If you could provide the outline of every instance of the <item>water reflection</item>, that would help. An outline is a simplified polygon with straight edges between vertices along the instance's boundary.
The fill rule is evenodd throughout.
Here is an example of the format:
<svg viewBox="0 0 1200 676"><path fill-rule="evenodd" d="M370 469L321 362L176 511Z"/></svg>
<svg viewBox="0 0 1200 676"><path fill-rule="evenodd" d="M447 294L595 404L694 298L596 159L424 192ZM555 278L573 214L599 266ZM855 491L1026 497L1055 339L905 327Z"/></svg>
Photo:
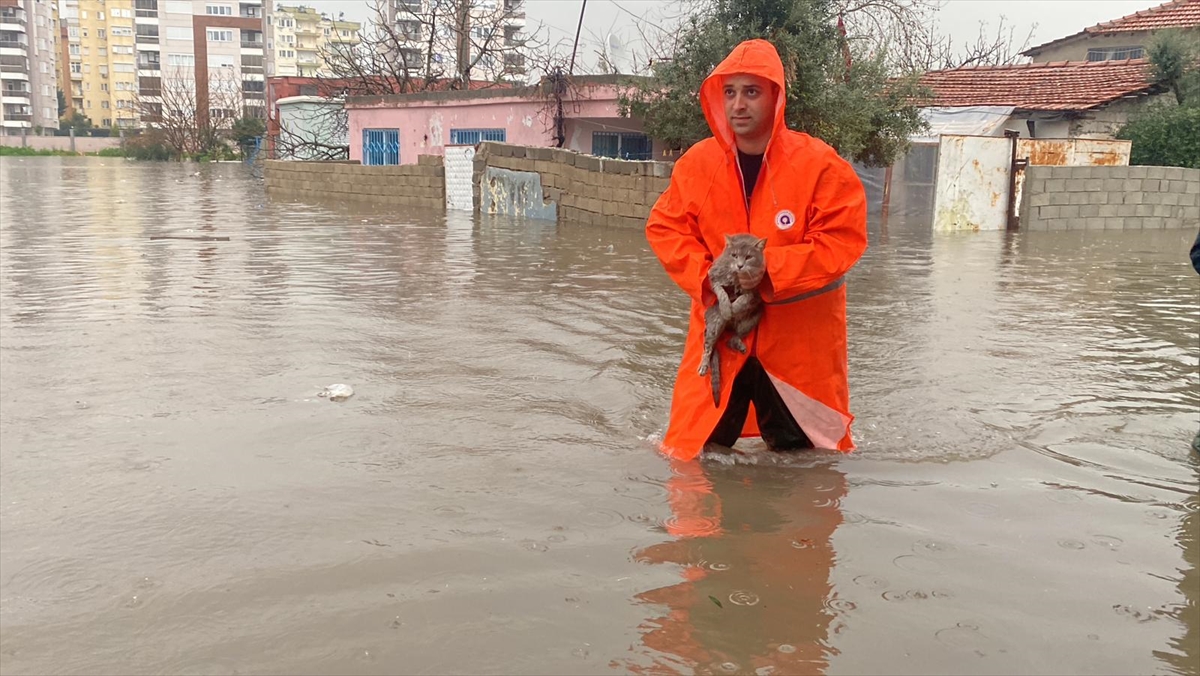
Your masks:
<svg viewBox="0 0 1200 676"><path fill-rule="evenodd" d="M1181 598L1167 614L1182 625L1182 634L1170 639L1170 650L1154 650L1155 656L1170 665L1177 674L1189 676L1200 674L1200 492L1187 498L1183 505L1186 511L1180 520L1177 537L1179 546L1182 551L1183 567L1178 570L1178 586ZM1194 461L1196 472L1196 483L1200 486L1200 462Z"/></svg>
<svg viewBox="0 0 1200 676"><path fill-rule="evenodd" d="M652 663L620 665L636 673L666 672L791 674L824 672L831 654L830 633L840 630L839 616L854 609L852 603L839 599L830 585L830 571L837 559L830 538L843 519L839 505L847 490L846 478L829 457L813 457L782 465L675 462L667 486L672 515L665 526L672 539L636 551L635 559L646 564L678 566L679 583L638 593L636 601L662 607L663 612L641 626L643 646Z"/></svg>

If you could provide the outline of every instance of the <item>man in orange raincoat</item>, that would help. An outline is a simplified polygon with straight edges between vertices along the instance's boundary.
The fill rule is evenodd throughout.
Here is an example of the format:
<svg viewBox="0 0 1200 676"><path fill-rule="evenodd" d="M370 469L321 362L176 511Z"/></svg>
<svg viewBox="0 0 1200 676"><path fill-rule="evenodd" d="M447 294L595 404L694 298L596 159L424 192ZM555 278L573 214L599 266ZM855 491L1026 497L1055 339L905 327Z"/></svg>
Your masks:
<svg viewBox="0 0 1200 676"><path fill-rule="evenodd" d="M773 450L819 447L848 452L855 448L850 432L844 275L859 260L867 245L865 192L852 167L824 142L785 127L785 73L776 49L766 40L750 40L739 44L702 84L699 100L714 136L691 147L675 164L670 186L656 202L646 225L647 240L669 275L692 298L689 333L674 389L669 426L662 445L664 453L684 461L698 456L708 442L731 447L739 437L761 436ZM703 346L705 309L716 301L706 276L713 261L723 251L725 235L748 232L766 240L764 276L738 279L744 288L758 287L765 303L763 315L743 354L720 342L721 406L713 406L708 377L697 374Z"/></svg>

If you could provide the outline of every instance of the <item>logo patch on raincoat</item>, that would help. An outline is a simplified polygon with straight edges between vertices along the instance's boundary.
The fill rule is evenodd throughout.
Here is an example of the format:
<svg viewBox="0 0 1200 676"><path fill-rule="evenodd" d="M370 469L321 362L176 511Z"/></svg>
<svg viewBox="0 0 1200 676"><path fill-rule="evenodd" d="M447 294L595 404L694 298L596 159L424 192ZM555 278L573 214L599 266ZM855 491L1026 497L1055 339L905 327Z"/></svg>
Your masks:
<svg viewBox="0 0 1200 676"><path fill-rule="evenodd" d="M795 223L796 219L792 211L784 209L778 212L775 217L775 223L778 229L783 230L789 230Z"/></svg>

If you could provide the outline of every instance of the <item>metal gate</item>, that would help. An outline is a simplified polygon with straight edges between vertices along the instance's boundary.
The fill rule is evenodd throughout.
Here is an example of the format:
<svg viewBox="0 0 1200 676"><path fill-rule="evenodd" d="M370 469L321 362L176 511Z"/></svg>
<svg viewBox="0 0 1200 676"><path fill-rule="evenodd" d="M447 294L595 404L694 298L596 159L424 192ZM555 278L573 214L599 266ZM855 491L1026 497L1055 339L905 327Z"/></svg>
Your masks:
<svg viewBox="0 0 1200 676"><path fill-rule="evenodd" d="M1011 141L1004 137L984 137L943 135L940 143L934 211L934 230L942 231L963 230L1004 230L1007 226L1006 206L1010 187Z"/></svg>
<svg viewBox="0 0 1200 676"><path fill-rule="evenodd" d="M446 206L447 210L473 211L473 179L475 147L471 145L449 145L444 148L444 165Z"/></svg>

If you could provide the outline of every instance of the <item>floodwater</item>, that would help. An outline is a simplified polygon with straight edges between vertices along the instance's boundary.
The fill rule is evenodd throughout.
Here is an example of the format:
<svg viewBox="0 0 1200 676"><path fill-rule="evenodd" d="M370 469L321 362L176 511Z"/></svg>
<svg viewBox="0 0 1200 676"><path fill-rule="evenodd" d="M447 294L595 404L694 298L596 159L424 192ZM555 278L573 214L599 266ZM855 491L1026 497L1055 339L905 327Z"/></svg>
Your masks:
<svg viewBox="0 0 1200 676"><path fill-rule="evenodd" d="M1192 231L930 234L921 227L872 226L872 245L849 279L852 397L859 452L774 455L751 442L735 463L727 456L674 467L657 454L684 332L685 298L662 273L639 232L271 200L244 166L140 164L101 158L5 158L0 169L0 668L7 674L160 673L453 673L1200 674L1200 461L1187 448L1199 425L1200 279L1186 263ZM316 395L337 382L356 392L340 403Z"/></svg>

